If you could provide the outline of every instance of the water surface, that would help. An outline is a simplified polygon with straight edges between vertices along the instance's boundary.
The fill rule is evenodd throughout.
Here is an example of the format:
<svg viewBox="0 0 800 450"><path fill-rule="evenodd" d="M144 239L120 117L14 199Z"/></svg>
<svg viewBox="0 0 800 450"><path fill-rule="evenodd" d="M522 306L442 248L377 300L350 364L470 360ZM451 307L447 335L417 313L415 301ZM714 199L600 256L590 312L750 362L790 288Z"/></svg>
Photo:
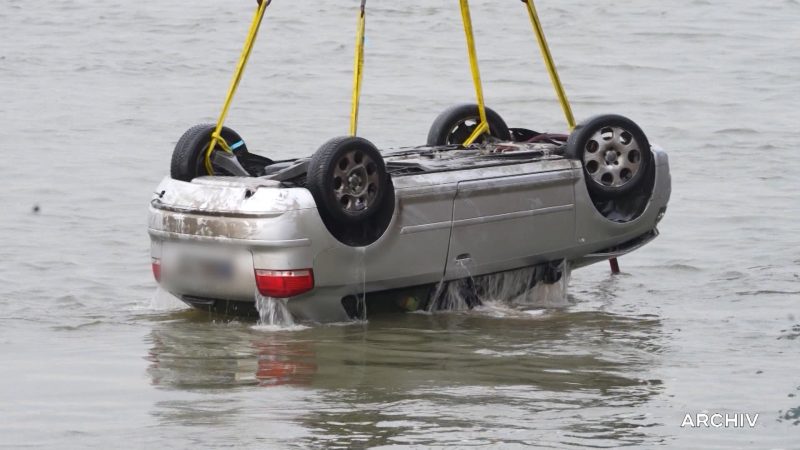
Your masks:
<svg viewBox="0 0 800 450"><path fill-rule="evenodd" d="M384 315L363 323L277 331L188 310L158 295L150 273L146 217L149 195L167 171L172 147L185 128L216 117L255 2L49 1L4 0L0 13L0 141L3 145L0 227L0 444L12 447L299 447L427 446L547 447L796 448L800 431L800 239L798 233L800 54L800 4L797 0L711 2L541 1L538 7L577 117L608 112L627 114L670 153L674 192L658 241L621 260L624 275L611 277L603 264L573 273L566 306L521 316L490 308L472 313ZM308 155L329 138L347 132L356 2L274 1L228 123L247 139L249 147L275 159ZM382 147L423 143L432 119L447 106L473 98L462 33L454 2L371 2L360 133ZM511 125L559 132L565 128L520 2L473 1L473 12L487 100ZM685 413L759 413L755 429L681 429Z"/></svg>

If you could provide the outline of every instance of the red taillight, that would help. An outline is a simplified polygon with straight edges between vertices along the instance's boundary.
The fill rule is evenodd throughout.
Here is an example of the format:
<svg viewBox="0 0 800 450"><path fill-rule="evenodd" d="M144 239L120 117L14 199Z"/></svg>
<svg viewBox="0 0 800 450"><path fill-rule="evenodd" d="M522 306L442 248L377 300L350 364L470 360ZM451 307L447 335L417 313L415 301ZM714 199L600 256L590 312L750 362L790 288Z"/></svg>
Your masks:
<svg viewBox="0 0 800 450"><path fill-rule="evenodd" d="M160 282L161 278L161 263L160 259L156 258L152 258L152 270L154 277L157 282Z"/></svg>
<svg viewBox="0 0 800 450"><path fill-rule="evenodd" d="M276 298L286 298L296 296L314 289L314 281L312 269L279 271L275 270L265 270L257 269L255 273L257 286L260 293L264 296Z"/></svg>

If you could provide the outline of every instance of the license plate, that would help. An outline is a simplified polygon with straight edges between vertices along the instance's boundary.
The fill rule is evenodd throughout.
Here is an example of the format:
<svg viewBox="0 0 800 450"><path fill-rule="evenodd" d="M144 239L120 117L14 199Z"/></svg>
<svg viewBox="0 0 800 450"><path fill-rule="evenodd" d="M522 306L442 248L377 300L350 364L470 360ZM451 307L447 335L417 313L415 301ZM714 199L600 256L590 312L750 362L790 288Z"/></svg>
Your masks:
<svg viewBox="0 0 800 450"><path fill-rule="evenodd" d="M233 279L234 271L232 260L228 258L203 255L184 255L178 256L177 267L177 273L182 277L192 278L202 280L227 281Z"/></svg>

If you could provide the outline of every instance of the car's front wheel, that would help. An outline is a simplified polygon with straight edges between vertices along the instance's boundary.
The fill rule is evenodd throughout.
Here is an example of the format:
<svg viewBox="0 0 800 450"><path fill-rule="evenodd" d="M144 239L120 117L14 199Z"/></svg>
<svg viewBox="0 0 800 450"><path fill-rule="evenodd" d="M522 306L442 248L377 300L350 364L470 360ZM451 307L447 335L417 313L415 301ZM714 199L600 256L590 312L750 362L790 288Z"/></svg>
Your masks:
<svg viewBox="0 0 800 450"><path fill-rule="evenodd" d="M577 126L570 135L567 142L566 156L582 161L587 186L590 192L603 198L609 199L618 198L637 190L645 181L652 157L652 152L647 138L639 126L628 118L618 115L599 115L588 119Z"/></svg>

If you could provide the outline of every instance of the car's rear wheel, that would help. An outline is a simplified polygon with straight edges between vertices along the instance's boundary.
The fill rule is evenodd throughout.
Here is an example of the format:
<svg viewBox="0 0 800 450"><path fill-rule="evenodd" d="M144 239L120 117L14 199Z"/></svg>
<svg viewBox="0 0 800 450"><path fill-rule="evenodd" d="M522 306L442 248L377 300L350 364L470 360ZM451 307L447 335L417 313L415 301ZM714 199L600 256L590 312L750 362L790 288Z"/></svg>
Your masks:
<svg viewBox="0 0 800 450"><path fill-rule="evenodd" d="M363 138L346 136L332 139L321 146L310 160L307 177L307 187L314 197L321 212L337 223L349 225L360 223L370 218L379 210L387 197L386 192L390 187L389 178L382 156L372 143Z"/></svg>
<svg viewBox="0 0 800 450"><path fill-rule="evenodd" d="M427 145L433 146L446 145L461 145L468 139L480 122L479 105L471 104L464 104L451 107L442 112L434 121L429 131ZM489 128L489 132L479 137L475 142L484 143L491 139L502 141L511 141L511 135L508 127L502 118L493 109L485 108Z"/></svg>
<svg viewBox="0 0 800 450"><path fill-rule="evenodd" d="M566 153L568 157L580 160L583 164L584 173L587 186L590 192L606 199L618 198L636 190L643 184L650 166L652 152L646 136L639 126L628 118L617 115L599 115L584 121L575 128L568 138Z"/></svg>
<svg viewBox="0 0 800 450"><path fill-rule="evenodd" d="M205 155L211 141L211 136L215 128L213 124L200 124L192 127L184 133L177 143L172 155L171 166L171 177L178 180L188 181L201 176L210 175L205 166ZM242 138L234 131L227 127L223 127L220 134L229 146L235 149L236 154L247 154L247 148ZM214 166L214 175L230 175L224 169Z"/></svg>

